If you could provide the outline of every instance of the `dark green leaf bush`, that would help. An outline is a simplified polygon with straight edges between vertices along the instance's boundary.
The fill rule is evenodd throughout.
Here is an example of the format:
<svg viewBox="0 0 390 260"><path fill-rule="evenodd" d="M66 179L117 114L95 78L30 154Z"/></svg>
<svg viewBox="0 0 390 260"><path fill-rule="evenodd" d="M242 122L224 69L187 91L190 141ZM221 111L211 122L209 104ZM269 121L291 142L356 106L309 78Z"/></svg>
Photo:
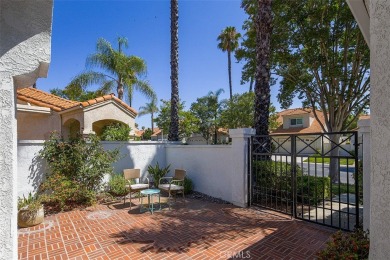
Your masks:
<svg viewBox="0 0 390 260"><path fill-rule="evenodd" d="M187 194L191 193L193 190L193 184L192 180L188 177L185 177L184 182L184 193Z"/></svg>
<svg viewBox="0 0 390 260"><path fill-rule="evenodd" d="M127 181L122 174L112 174L108 183L108 193L115 197L124 196L128 194L129 193L129 189L125 186L129 183Z"/></svg>
<svg viewBox="0 0 390 260"><path fill-rule="evenodd" d="M128 141L130 137L129 135L131 130L131 128L127 125L119 123L114 123L103 127L102 134L100 137L102 141Z"/></svg>
<svg viewBox="0 0 390 260"><path fill-rule="evenodd" d="M274 195L281 194L289 194L285 196L290 196L292 193L292 167L290 163L267 160L258 160L253 162L253 172L256 177L256 186L267 187L267 191ZM297 166L296 171L297 198L299 202L314 204L318 203L323 198L330 198L330 179L327 177L319 177L304 175L301 168Z"/></svg>

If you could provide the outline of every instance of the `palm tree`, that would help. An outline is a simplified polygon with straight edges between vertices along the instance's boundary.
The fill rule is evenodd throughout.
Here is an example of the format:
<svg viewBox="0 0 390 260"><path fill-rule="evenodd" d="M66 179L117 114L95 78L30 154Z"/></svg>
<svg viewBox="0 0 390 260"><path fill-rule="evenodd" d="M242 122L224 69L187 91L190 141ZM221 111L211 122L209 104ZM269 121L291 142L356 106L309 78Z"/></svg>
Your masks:
<svg viewBox="0 0 390 260"><path fill-rule="evenodd" d="M157 106L157 99L155 98L156 99L152 99L151 102L145 104L145 106L141 106L139 109L139 111L138 115L141 116L148 114L151 114L151 125L152 133L154 133L154 114L158 112L159 110L159 108Z"/></svg>
<svg viewBox="0 0 390 260"><path fill-rule="evenodd" d="M218 46L218 48L222 50L224 52L226 51L228 55L228 72L229 80L230 96L230 100L232 100L232 95L233 97L232 90L231 69L231 52L235 51L238 48L239 44L238 45L238 40L241 36L241 34L236 31L235 27L226 27L221 33L218 37L217 40L219 41Z"/></svg>
<svg viewBox="0 0 390 260"><path fill-rule="evenodd" d="M127 92L129 104L131 106L134 88L149 98L155 98L155 94L152 88L147 81L141 79L146 73L146 64L144 60L139 57L133 55L129 56L122 52L122 47L128 47L127 39L122 37L118 37L118 50L115 50L107 40L100 38L97 43L97 52L87 57L86 67L90 69L74 77L73 79L65 89L85 89L87 85L100 84L99 93L108 94L116 87L118 98L122 100L125 92ZM93 68L98 69L97 71L91 69ZM106 72L101 72L102 70Z"/></svg>
<svg viewBox="0 0 390 260"><path fill-rule="evenodd" d="M257 62L255 84L255 118L254 118L256 133L258 135L269 135L269 118L270 96L270 69L269 65L270 61L270 39L272 31L272 15L271 8L272 0L258 0L258 8L257 17L255 18L256 34L256 58Z"/></svg>
<svg viewBox="0 0 390 260"><path fill-rule="evenodd" d="M179 99L178 73L178 0L171 0L171 63L170 61L171 69L171 119L168 138L171 141L179 141L179 119L178 115Z"/></svg>

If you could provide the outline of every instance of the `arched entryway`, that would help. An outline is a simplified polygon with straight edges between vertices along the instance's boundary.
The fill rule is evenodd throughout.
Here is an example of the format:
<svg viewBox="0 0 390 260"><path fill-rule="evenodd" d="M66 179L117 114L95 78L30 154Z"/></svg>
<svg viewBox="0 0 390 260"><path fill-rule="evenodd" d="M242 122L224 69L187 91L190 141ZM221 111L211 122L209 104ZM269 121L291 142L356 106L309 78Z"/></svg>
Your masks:
<svg viewBox="0 0 390 260"><path fill-rule="evenodd" d="M81 133L80 123L78 120L74 119L68 119L63 125L62 130L62 134L64 138L68 138L75 137Z"/></svg>

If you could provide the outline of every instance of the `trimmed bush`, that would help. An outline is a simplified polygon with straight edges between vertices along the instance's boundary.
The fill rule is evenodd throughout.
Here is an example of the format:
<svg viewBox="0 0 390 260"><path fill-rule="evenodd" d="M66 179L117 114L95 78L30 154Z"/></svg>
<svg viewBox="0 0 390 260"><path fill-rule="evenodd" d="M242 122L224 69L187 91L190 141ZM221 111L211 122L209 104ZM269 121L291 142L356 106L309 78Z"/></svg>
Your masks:
<svg viewBox="0 0 390 260"><path fill-rule="evenodd" d="M129 189L126 186L128 183L126 179L124 178L123 174L112 174L108 183L108 193L115 197L118 197L127 195L129 193Z"/></svg>
<svg viewBox="0 0 390 260"><path fill-rule="evenodd" d="M114 123L103 127L102 134L100 137L102 141L128 141L130 137L129 135L131 130L131 128L127 125L119 123Z"/></svg>
<svg viewBox="0 0 390 260"><path fill-rule="evenodd" d="M187 194L191 193L193 190L193 183L191 179L187 177L185 177L184 182L184 193Z"/></svg>
<svg viewBox="0 0 390 260"><path fill-rule="evenodd" d="M253 161L253 172L255 175L255 185L258 187L267 187L266 191L271 195L288 196L292 193L292 167L290 163L273 161L271 160L265 160L263 161ZM330 198L330 179L327 177L319 177L304 175L301 168L298 165L295 170L296 174L297 201L316 205L323 198Z"/></svg>

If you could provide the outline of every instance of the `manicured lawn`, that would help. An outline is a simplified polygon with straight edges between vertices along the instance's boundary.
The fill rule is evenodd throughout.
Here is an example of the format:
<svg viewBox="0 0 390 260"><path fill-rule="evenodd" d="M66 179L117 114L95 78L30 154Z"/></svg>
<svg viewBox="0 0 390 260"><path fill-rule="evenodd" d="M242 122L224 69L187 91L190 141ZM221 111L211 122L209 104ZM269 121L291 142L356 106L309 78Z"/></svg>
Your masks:
<svg viewBox="0 0 390 260"><path fill-rule="evenodd" d="M309 158L304 160L304 162L317 163L324 163L329 164L330 162L330 158L324 158L318 157L314 155L314 157L309 157ZM352 159L347 159L343 158L338 160L340 160L340 165L353 165L355 161L351 158Z"/></svg>
<svg viewBox="0 0 390 260"><path fill-rule="evenodd" d="M355 185L352 184L348 185L343 183L340 183L340 194L347 193L355 193ZM339 194L339 185L337 184L332 184L332 194L337 195ZM349 190L348 191L348 187L349 185Z"/></svg>

